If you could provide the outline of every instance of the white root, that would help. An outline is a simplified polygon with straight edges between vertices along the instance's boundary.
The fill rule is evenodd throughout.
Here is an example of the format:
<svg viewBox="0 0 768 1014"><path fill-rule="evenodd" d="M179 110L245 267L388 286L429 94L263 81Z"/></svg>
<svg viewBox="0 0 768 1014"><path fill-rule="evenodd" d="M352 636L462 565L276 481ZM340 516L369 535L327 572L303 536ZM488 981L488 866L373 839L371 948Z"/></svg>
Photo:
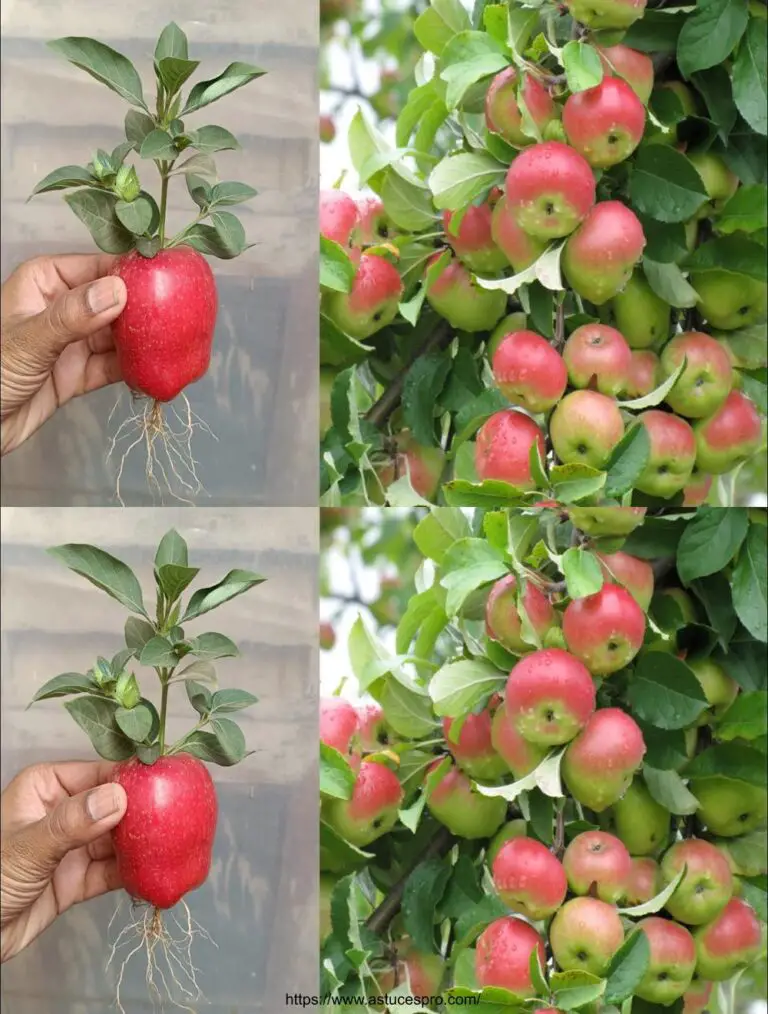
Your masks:
<svg viewBox="0 0 768 1014"><path fill-rule="evenodd" d="M213 943L212 937L193 918L186 902L182 901L181 906L185 915L183 922L174 914L164 912L151 906L133 903L132 910L140 909L138 916L120 931L111 949L106 968L120 960L116 983L115 1005L119 1014L126 1014L121 997L125 972L133 957L142 952L146 955L146 982L154 1009L163 1012L167 1005L190 1014L198 1014L191 1004L204 999L197 980L198 971L192 959L192 947L195 936L201 936ZM119 903L108 927L111 928L121 908ZM178 932L173 932L172 923Z"/></svg>
<svg viewBox="0 0 768 1014"><path fill-rule="evenodd" d="M207 424L194 413L187 397L182 392L183 414L174 406L165 406L159 402L132 394L134 412L118 426L110 444L107 460L121 452L115 479L115 496L121 506L125 506L121 493L121 485L126 462L135 448L144 445L146 458L145 471L147 482L153 494L158 496L162 505L165 492L184 504L194 505L193 497L205 492L197 471L198 464L192 450L193 432L198 429L217 439ZM110 424L121 401L122 392L109 416Z"/></svg>

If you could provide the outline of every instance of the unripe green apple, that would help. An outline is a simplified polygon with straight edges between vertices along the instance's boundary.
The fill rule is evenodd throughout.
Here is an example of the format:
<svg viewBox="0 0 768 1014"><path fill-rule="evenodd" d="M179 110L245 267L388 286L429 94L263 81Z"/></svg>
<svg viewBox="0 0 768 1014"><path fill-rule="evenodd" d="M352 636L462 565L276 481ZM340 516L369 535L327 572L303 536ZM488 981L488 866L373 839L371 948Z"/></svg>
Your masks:
<svg viewBox="0 0 768 1014"><path fill-rule="evenodd" d="M636 722L619 708L601 708L595 712L583 730L567 747L562 763L562 774L567 787L576 800L596 812L600 812L619 800L631 783L636 771L640 768L646 749L642 733Z"/></svg>
<svg viewBox="0 0 768 1014"><path fill-rule="evenodd" d="M661 863L661 877L663 885L669 885L685 866L686 871L676 890L666 903L665 908L676 920L691 925L700 925L710 921L726 904L733 894L733 876L727 859L714 845L701 839L689 838L675 843L665 854Z"/></svg>
<svg viewBox="0 0 768 1014"><path fill-rule="evenodd" d="M676 605L680 615L681 625L687 625L699 622L699 614L694 600L690 594L678 587L669 587L661 590L658 594L667 599L671 599Z"/></svg>
<svg viewBox="0 0 768 1014"><path fill-rule="evenodd" d="M611 304L616 325L632 349L648 348L669 335L671 307L656 294L648 283L642 271L638 266L633 272L623 289L614 296Z"/></svg>
<svg viewBox="0 0 768 1014"><path fill-rule="evenodd" d="M577 897L566 902L554 916L549 931L550 943L555 960L562 971L581 970L603 977L614 954L623 943L624 933L622 923L615 906L591 897Z"/></svg>
<svg viewBox="0 0 768 1014"><path fill-rule="evenodd" d="M492 330L503 315L506 307L507 297L503 291L482 289L474 280L466 268L458 260L453 260L444 267L439 276L427 286L427 300L434 310L448 321L454 328L471 332ZM441 255L436 254L430 263Z"/></svg>
<svg viewBox="0 0 768 1014"><path fill-rule="evenodd" d="M661 368L664 379L670 377L686 359L686 366L664 399L674 412L687 418L699 418L710 416L724 401L731 389L733 382L733 371L728 351L715 339L696 330L675 335L666 345L661 355Z"/></svg>
<svg viewBox="0 0 768 1014"><path fill-rule="evenodd" d="M505 316L494 329L490 336L486 348L486 352L489 362L492 362L495 353L504 337L518 331L526 330L527 318L525 313L517 311Z"/></svg>
<svg viewBox="0 0 768 1014"><path fill-rule="evenodd" d="M566 243L562 257L563 270L570 286L578 295L596 305L601 305L616 296L628 282L642 254L646 242L642 226L636 215L625 205L617 201L603 201L596 205Z"/></svg>
<svg viewBox="0 0 768 1014"><path fill-rule="evenodd" d="M691 982L696 964L696 946L689 931L675 922L655 916L642 920L638 925L638 930L646 934L650 947L650 962L642 981L635 987L634 994L649 1003L669 1005L684 994Z"/></svg>
<svg viewBox="0 0 768 1014"><path fill-rule="evenodd" d="M595 508L583 507L569 507L568 512L569 518L575 527L587 535L595 537L614 536L618 537L627 536L643 523L646 511L644 507Z"/></svg>
<svg viewBox="0 0 768 1014"><path fill-rule="evenodd" d="M563 865L571 891L579 896L589 894L609 903L616 903L625 895L631 870L631 857L625 845L614 835L601 831L587 831L579 834L570 842L563 857Z"/></svg>
<svg viewBox="0 0 768 1014"><path fill-rule="evenodd" d="M643 16L646 0L566 0L566 5L572 17L577 21L594 30L626 29Z"/></svg>
<svg viewBox="0 0 768 1014"><path fill-rule="evenodd" d="M686 662L694 673L703 690L712 712L706 712L700 717L699 724L706 724L714 713L716 717L728 708L738 694L739 686L725 671L722 666L715 662L710 657Z"/></svg>
<svg viewBox="0 0 768 1014"><path fill-rule="evenodd" d="M697 171L703 182L709 198L709 203L704 205L698 212L698 217L703 218L719 211L727 200L735 193L739 184L738 178L730 170L720 156L710 152L690 153L687 157Z"/></svg>
<svg viewBox="0 0 768 1014"><path fill-rule="evenodd" d="M732 273L723 269L716 269L706 272L691 272L690 283L699 295L698 310L712 327L723 330L734 330L750 326L764 320L766 316L767 292L765 282L743 275Z"/></svg>
<svg viewBox="0 0 768 1014"><path fill-rule="evenodd" d="M718 475L729 471L756 452L760 446L763 429L762 421L753 402L740 391L731 391L721 406L710 416L697 421L694 425L696 448L696 464L702 471Z"/></svg>
<svg viewBox="0 0 768 1014"><path fill-rule="evenodd" d="M456 836L471 839L488 838L494 835L504 821L507 804L503 798L484 796L473 790L470 780L455 767L450 767L431 790L427 791L427 807L436 820L443 824ZM428 770L429 775L440 763L439 759Z"/></svg>
<svg viewBox="0 0 768 1014"><path fill-rule="evenodd" d="M551 442L557 456L563 464L582 463L600 469L606 465L613 450L624 434L624 423L615 399L591 390L577 390L569 393L556 405L549 422Z"/></svg>
<svg viewBox="0 0 768 1014"><path fill-rule="evenodd" d="M568 884L563 866L547 847L540 842L527 837L516 837L502 846L492 865L493 881L501 899L513 912L517 912L534 921L540 921L554 914L563 903L568 889Z"/></svg>
<svg viewBox="0 0 768 1014"><path fill-rule="evenodd" d="M494 861L503 845L516 838L526 837L527 833L527 825L525 819L514 819L504 824L494 836L490 842L486 851L486 862L489 868L492 869Z"/></svg>
<svg viewBox="0 0 768 1014"><path fill-rule="evenodd" d="M760 953L762 942L762 932L760 923L753 909L741 899L733 898L713 920L697 929L694 934L697 952L697 971L701 977L714 981L724 981L731 978L736 972L750 964Z"/></svg>
<svg viewBox="0 0 768 1014"><path fill-rule="evenodd" d="M332 799L327 808L327 819L336 832L352 844L361 847L371 843L392 829L397 820L399 808L403 798L403 792L397 776L384 765L369 761L363 761L357 774L351 800Z"/></svg>
<svg viewBox="0 0 768 1014"><path fill-rule="evenodd" d="M697 813L698 818L712 834L724 837L734 837L750 832L765 823L767 806L766 799L766 788L718 776L712 776L705 779L692 779L691 784L691 791L699 802Z"/></svg>
<svg viewBox="0 0 768 1014"><path fill-rule="evenodd" d="M690 477L696 460L696 440L691 426L683 419L673 414L652 408L638 415L636 425L643 425L648 433L650 444L650 454L644 470L635 481L635 488L652 496L668 498L683 489Z"/></svg>
<svg viewBox="0 0 768 1014"><path fill-rule="evenodd" d="M665 843L670 831L670 812L654 799L641 779L635 778L622 798L615 803L612 810L615 832L633 856L645 856L654 853Z"/></svg>

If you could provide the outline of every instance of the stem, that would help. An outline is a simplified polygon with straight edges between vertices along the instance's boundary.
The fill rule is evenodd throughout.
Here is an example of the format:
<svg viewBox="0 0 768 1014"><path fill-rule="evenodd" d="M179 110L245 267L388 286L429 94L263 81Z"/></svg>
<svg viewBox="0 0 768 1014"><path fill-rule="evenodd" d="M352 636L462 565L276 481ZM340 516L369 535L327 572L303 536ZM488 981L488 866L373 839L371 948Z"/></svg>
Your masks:
<svg viewBox="0 0 768 1014"><path fill-rule="evenodd" d="M163 162L161 170L161 191L160 212L159 235L161 249L164 246L165 242L165 232L167 208L167 202L169 178L167 174L167 163Z"/></svg>
<svg viewBox="0 0 768 1014"><path fill-rule="evenodd" d="M405 380L410 368L419 356L423 355L450 343L452 336L449 326L445 323L438 326L422 348L397 374L388 388L366 414L366 420L379 428L384 425L396 408L401 398Z"/></svg>
<svg viewBox="0 0 768 1014"><path fill-rule="evenodd" d="M169 683L164 670L157 670L161 681L161 704L159 720L160 721L159 736L159 740L160 754L163 755L165 751L165 738L169 687Z"/></svg>

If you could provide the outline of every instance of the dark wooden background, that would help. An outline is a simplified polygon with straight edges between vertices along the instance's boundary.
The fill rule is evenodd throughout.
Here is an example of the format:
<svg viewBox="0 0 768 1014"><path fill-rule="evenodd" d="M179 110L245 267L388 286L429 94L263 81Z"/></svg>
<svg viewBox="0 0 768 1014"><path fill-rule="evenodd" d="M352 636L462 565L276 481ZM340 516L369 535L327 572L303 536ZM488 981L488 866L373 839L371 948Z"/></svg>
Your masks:
<svg viewBox="0 0 768 1014"><path fill-rule="evenodd" d="M259 696L259 704L242 715L242 726L253 755L234 768L211 767L220 799L220 815L212 871L206 884L187 898L193 913L219 946L197 939L194 953L206 1002L197 1005L198 1014L273 1014L284 1009L284 993L317 991L317 571L316 510L295 508L196 509L5 509L2 513L2 785L22 767L43 760L88 758L89 742L57 700L25 708L40 684L61 671L85 671L100 653L110 656L121 647L125 609L45 554L47 545L88 540L130 563L141 579L146 599L153 602L151 562L157 542L168 527L175 526L189 542L192 565L201 566L204 583L212 583L234 567L253 569L269 578L263 584L189 625L191 633L217 629L236 640L242 656L218 662L219 685L244 687ZM3 966L1 1014L108 1014L114 999L115 977L104 971L111 943L106 930L119 896L113 895L72 909L22 954ZM138 962L126 977L123 995L126 1014L150 1014L143 968ZM182 688L171 697L171 724L177 736L189 726L192 713ZM141 667L137 672L145 689L152 687L153 673ZM116 918L112 939L127 917Z"/></svg>
<svg viewBox="0 0 768 1014"><path fill-rule="evenodd" d="M317 500L317 240L318 123L317 102L318 5L302 0L225 1L194 17L182 1L93 4L83 0L62 6L52 0L2 0L2 242L0 257L3 279L20 262L37 254L90 250L89 234L56 192L25 203L33 185L56 166L86 163L99 146L110 150L122 139L122 122L129 106L118 96L46 49L43 41L65 35L89 35L114 47L134 60L149 94L154 96L151 56L158 33L172 19L189 35L191 57L203 61L196 78L213 77L232 61L250 61L268 71L267 75L188 118L191 127L215 122L235 132L243 151L220 153L217 159L221 179L238 179L259 189L259 197L239 210L252 248L233 261L210 260L217 277L221 306L210 373L187 391L194 411L211 427L219 442L198 431L193 446L205 490L197 504L315 504ZM114 501L116 462L106 462L111 435L130 412L130 399L122 385L71 403L26 444L3 461L3 503L14 505L110 505ZM123 482L123 498L129 506L152 505L139 454L130 461ZM169 221L177 229L190 220L195 210L180 177L172 180ZM154 165L143 161L143 180L156 193ZM121 389L125 394L111 424L106 421Z"/></svg>

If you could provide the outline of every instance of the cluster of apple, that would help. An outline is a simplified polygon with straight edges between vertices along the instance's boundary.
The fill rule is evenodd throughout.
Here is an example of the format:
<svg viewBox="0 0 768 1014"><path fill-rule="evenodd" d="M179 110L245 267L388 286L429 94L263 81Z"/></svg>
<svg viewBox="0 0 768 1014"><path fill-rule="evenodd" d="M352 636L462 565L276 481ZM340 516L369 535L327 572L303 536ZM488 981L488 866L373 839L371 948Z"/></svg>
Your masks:
<svg viewBox="0 0 768 1014"><path fill-rule="evenodd" d="M654 592L672 598L687 622L696 622L696 606L687 591L674 585L655 590L654 568L646 561L619 550L597 553L604 581L600 591L557 608L559 592L531 570L522 588L517 575L509 574L492 585L484 606L487 636L517 658L502 694L495 693L482 709L442 722L444 746L426 770L422 788L427 811L456 837L484 843L486 864L497 893L510 912L487 925L475 943L474 972L478 987L502 987L525 999L537 995L530 956L537 951L543 969L551 956L558 969L605 976L618 949L637 930L648 937L649 965L633 994L651 1003L667 1005L684 996L686 1014L698 1014L707 1006L713 983L728 979L762 953L763 928L753 909L740 895L729 853L709 839L734 839L766 824L766 790L721 778L690 781L698 803L695 837L688 826L683 837L670 812L652 796L641 775L646 746L642 729L621 706L599 706L595 687L629 664L645 644L648 610ZM406 795L385 751L397 743L378 704L355 708L341 698L322 701L319 738L346 758L356 775L351 798L325 800L322 816L340 837L361 849L393 830ZM563 751L560 774L585 830L571 831L567 822L551 849L532 836L524 818L508 819L508 802L492 789L530 774L556 751ZM709 709L686 733L686 748L693 757L701 728L721 716L739 694L739 687L719 663L708 658L685 660L701 686ZM409 981L414 995L435 995L445 974L441 957L419 952L407 938L396 943L396 981ZM603 532L605 509L571 508L571 520L585 532ZM627 515L608 527L626 532L645 514L643 508L620 508L610 513ZM338 871L322 875L326 918L320 936L331 932L326 908ZM630 908L647 904L667 888L667 898L640 921ZM653 646L686 657L675 636Z"/></svg>

